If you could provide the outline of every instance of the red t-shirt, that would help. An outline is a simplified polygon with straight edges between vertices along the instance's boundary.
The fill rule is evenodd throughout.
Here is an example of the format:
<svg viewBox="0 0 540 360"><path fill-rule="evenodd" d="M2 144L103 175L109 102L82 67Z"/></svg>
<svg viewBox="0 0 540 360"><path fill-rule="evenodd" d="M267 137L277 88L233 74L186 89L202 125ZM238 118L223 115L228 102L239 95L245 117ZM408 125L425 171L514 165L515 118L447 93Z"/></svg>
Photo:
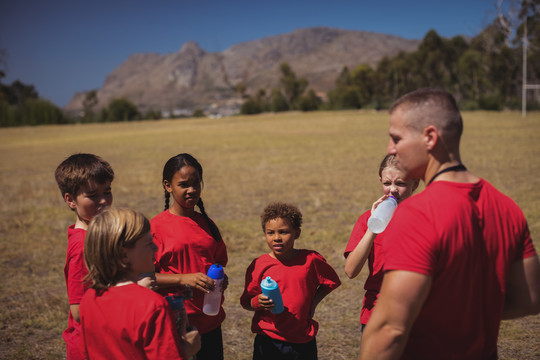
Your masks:
<svg viewBox="0 0 540 360"><path fill-rule="evenodd" d="M64 273L69 303L71 305L81 304L80 303L87 288L83 283L83 279L88 272L85 265L83 252L86 230L77 228L72 224L68 229L68 244L66 260L64 269ZM87 358L81 353L81 333L80 324L75 320L70 312L69 312L67 329L63 333L63 337L66 343L67 356L67 360L83 360Z"/></svg>
<svg viewBox="0 0 540 360"><path fill-rule="evenodd" d="M262 293L260 283L268 275L278 283L281 293L285 310L279 314L274 314L266 310L256 310L252 322L252 332L266 335L274 339L295 343L305 343L310 341L316 336L318 329L318 323L310 317L312 301L319 286L333 290L341 284L338 276L334 270L321 255L314 251L302 249L294 258L282 262L266 254L252 261L246 272L245 288L240 300L243 307L249 307L252 298Z"/></svg>
<svg viewBox="0 0 540 360"><path fill-rule="evenodd" d="M125 286L111 287L100 293L93 289L89 289L85 295L80 305L80 312L82 332L82 339L84 350L90 359L124 359L128 360L149 359L186 359L179 340L172 309L166 300L160 295L148 289L136 284L123 285Z"/></svg>
<svg viewBox="0 0 540 360"><path fill-rule="evenodd" d="M361 310L360 321L363 324L367 324L376 302L382 283L384 273L383 268L384 261L383 260L382 245L384 237L384 232L375 237L372 247L368 256L369 275L364 285L366 292L363 301L363 305ZM354 227L344 253L344 257L348 257L349 253L354 250L368 229L367 222L372 213L370 209L359 217Z"/></svg>
<svg viewBox="0 0 540 360"><path fill-rule="evenodd" d="M193 218L175 215L166 210L159 214L151 220L152 235L158 249L155 255L155 264L156 272L164 274L185 274L202 272L206 274L211 265L217 263L225 267L228 259L225 243L220 237L218 242L213 238L207 221L201 214L197 213ZM202 335L220 326L226 316L222 306L217 316L208 316L202 312L204 297L204 292L193 288L193 299L184 301L190 324L194 325ZM175 288L166 288L159 292L164 296L179 290Z"/></svg>
<svg viewBox="0 0 540 360"><path fill-rule="evenodd" d="M534 255L535 251L523 213L513 200L501 193L485 180L472 184L438 181L430 185L421 193L400 204L386 231L383 249L385 256L385 270L404 270L432 276L432 283L430 292L413 326L403 355L403 359L481 359L496 358L498 330L502 316L509 267L514 262Z"/></svg>

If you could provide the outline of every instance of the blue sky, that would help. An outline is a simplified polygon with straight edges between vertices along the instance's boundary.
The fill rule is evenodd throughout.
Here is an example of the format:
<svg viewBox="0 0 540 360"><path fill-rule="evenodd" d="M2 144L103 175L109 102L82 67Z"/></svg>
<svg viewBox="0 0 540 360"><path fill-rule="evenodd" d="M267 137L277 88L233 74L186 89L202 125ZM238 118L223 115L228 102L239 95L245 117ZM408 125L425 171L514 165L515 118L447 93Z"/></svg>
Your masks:
<svg viewBox="0 0 540 360"><path fill-rule="evenodd" d="M3 83L10 83L16 79L35 86L40 96L62 107L68 103L74 92L101 88L106 76L134 53L153 52L164 54L178 51L186 41L195 41L204 49L211 52L222 51L234 44L294 31L299 28L321 26L392 34L412 39L422 39L430 29L436 30L441 36L476 35L495 18L495 0L386 0L382 1L340 0L272 0L267 1L247 0L158 0L91 0L0 0L0 48L6 52L4 57L6 76Z"/></svg>

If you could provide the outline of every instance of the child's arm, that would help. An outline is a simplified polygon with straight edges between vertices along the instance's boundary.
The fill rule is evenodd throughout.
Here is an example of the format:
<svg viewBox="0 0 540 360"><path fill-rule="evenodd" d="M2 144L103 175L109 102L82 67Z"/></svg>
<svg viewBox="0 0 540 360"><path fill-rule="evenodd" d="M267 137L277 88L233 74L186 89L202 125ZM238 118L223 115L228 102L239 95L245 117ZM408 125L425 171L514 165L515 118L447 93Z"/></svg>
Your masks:
<svg viewBox="0 0 540 360"><path fill-rule="evenodd" d="M364 235L355 248L347 257L345 263L345 272L349 279L353 279L359 274L366 262L371 251L376 234L367 229Z"/></svg>
<svg viewBox="0 0 540 360"><path fill-rule="evenodd" d="M156 273L156 280L159 287L183 286L188 285L193 289L197 289L207 293L214 289L215 283L213 279L202 273L178 274L164 274Z"/></svg>
<svg viewBox="0 0 540 360"><path fill-rule="evenodd" d="M313 299L310 311L310 318L313 318L317 306L333 289L329 288L325 286L319 286L317 290Z"/></svg>
<svg viewBox="0 0 540 360"><path fill-rule="evenodd" d="M72 314L73 319L79 323L80 323L80 317L79 308L79 304L70 304L69 309L70 307L71 316Z"/></svg>
<svg viewBox="0 0 540 360"><path fill-rule="evenodd" d="M274 306L274 304L272 300L262 293L257 296L253 297L249 303L243 302L241 304L244 309L251 311L256 311L261 309L270 311Z"/></svg>
<svg viewBox="0 0 540 360"><path fill-rule="evenodd" d="M201 338L198 330L193 330L186 333L182 338L182 344L185 355L189 358L197 354L201 347Z"/></svg>
<svg viewBox="0 0 540 360"><path fill-rule="evenodd" d="M351 279L355 278L359 274L363 267L371 251L376 234L367 229L362 238L352 252L350 252L346 259L345 266L345 272L347 276ZM388 197L388 195L384 195L373 203L371 211L373 212L378 205L384 200Z"/></svg>

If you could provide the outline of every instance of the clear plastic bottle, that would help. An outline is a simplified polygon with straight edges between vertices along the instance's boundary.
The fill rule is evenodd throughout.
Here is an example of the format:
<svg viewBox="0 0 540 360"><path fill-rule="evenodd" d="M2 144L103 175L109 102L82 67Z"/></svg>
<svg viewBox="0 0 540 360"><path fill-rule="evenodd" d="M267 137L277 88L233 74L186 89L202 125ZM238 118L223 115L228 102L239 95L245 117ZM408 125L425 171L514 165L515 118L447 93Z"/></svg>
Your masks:
<svg viewBox="0 0 540 360"><path fill-rule="evenodd" d="M222 266L218 264L214 264L208 269L207 275L215 281L215 286L214 290L209 293L205 294L204 298L203 309L203 313L211 316L215 316L219 313L221 305L222 293L222 284L224 277L224 271Z"/></svg>
<svg viewBox="0 0 540 360"><path fill-rule="evenodd" d="M391 219L396 208L398 204L396 198L392 196L390 196L387 198L378 205L372 213L367 223L369 230L376 234L383 232L386 228Z"/></svg>
<svg viewBox="0 0 540 360"><path fill-rule="evenodd" d="M270 276L268 276L261 281L261 285L262 293L273 301L274 306L271 310L272 313L277 314L281 313L284 309L281 293L277 282L273 280Z"/></svg>

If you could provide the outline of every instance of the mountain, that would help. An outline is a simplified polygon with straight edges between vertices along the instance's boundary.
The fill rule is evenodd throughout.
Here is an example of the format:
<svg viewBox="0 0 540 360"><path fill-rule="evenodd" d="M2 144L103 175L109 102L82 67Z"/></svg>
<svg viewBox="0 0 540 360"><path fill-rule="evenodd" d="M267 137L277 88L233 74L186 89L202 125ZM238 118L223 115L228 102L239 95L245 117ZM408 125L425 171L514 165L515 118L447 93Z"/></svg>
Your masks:
<svg viewBox="0 0 540 360"><path fill-rule="evenodd" d="M363 63L375 66L382 57L394 55L401 51L409 52L417 49L421 40L410 40L386 34L321 27L300 29L289 33L237 44L221 52L212 53L202 50L196 42L186 42L178 52L163 55L155 53L133 54L107 76L102 88L97 91L98 109L107 105L114 98L125 97L132 101L143 111L154 109L169 111L183 109L191 111L197 107L209 109L236 106L241 103L241 97L235 89L237 84L243 83L246 89L246 94L254 94L261 88L270 93L271 89L279 86L280 71L279 67L282 62L287 62L298 77L306 77L309 82L308 88L313 89L319 93L325 93L334 87L334 82L345 65L351 69ZM86 92L77 92L64 110L70 112L80 112Z"/></svg>

